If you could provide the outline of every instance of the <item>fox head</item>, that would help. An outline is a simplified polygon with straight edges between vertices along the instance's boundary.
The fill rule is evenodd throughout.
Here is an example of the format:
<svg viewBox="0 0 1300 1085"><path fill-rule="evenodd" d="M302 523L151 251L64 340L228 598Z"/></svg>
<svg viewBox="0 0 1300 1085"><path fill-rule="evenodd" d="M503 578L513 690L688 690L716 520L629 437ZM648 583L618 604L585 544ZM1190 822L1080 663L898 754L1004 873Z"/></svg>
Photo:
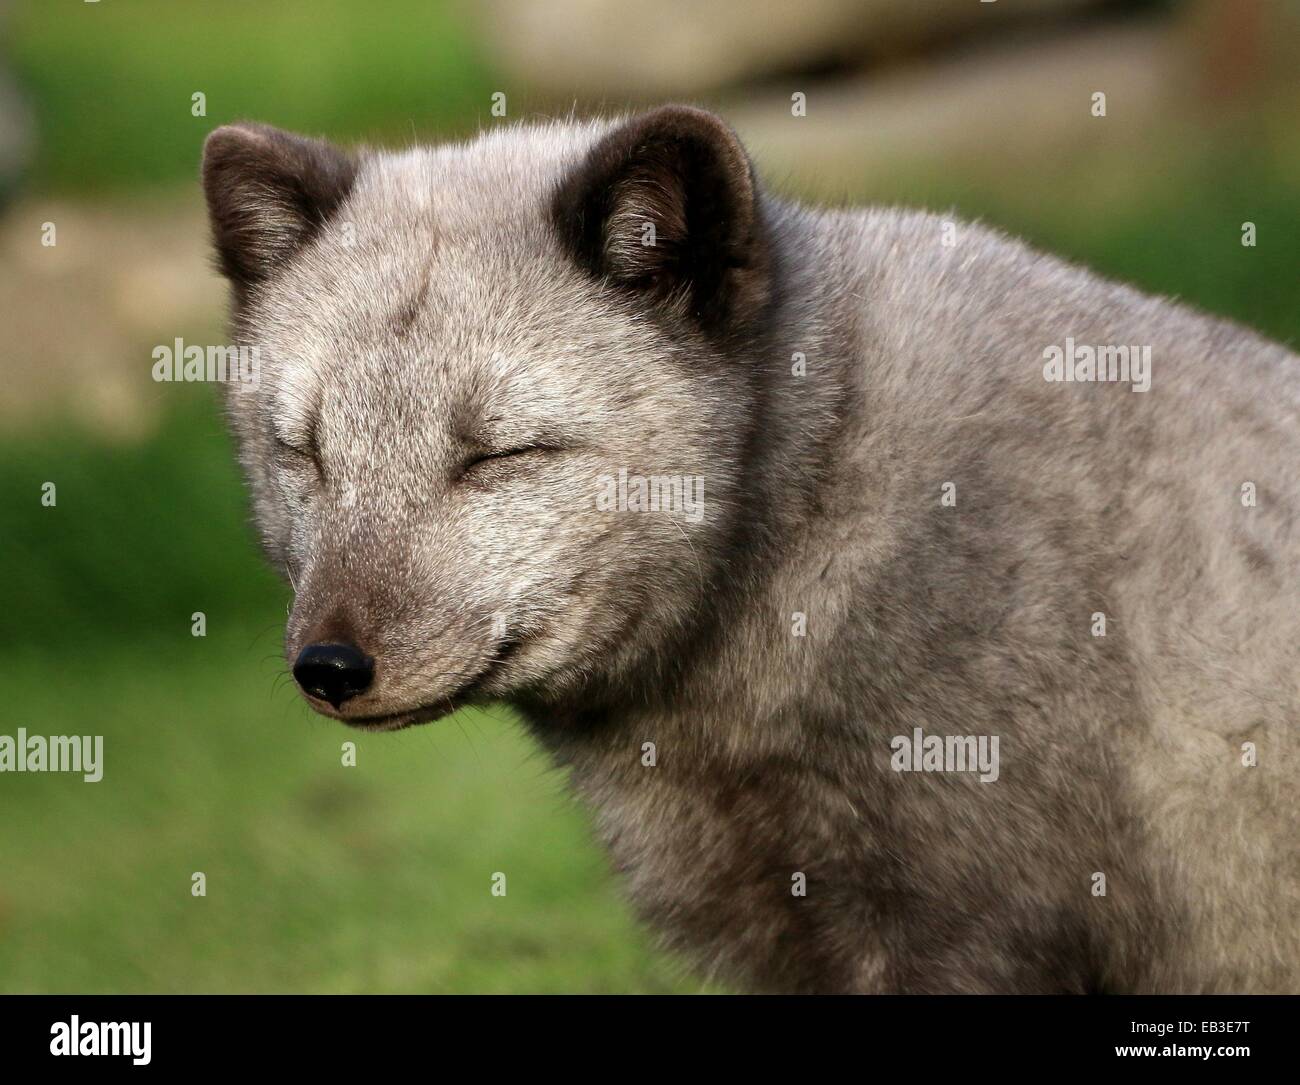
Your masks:
<svg viewBox="0 0 1300 1085"><path fill-rule="evenodd" d="M257 381L230 383L226 399L265 550L296 592L285 636L286 657L313 708L357 726L388 730L435 718L470 700L528 698L542 703L616 685L648 661L672 659L727 572L747 510L746 452L763 423L755 357L772 296L772 243L749 160L731 129L711 114L689 107L666 107L620 122L506 128L463 144L388 153L354 152L254 123L220 127L206 140L202 173L218 264L231 284L234 337L258 356Z"/></svg>

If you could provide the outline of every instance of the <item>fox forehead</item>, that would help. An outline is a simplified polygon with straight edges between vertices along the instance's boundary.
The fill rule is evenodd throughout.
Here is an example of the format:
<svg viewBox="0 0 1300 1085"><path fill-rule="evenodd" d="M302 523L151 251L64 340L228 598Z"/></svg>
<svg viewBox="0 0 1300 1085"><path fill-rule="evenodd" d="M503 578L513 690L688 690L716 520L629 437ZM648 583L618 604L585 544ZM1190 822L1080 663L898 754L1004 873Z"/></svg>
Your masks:
<svg viewBox="0 0 1300 1085"><path fill-rule="evenodd" d="M610 302L561 253L548 221L548 205L556 182L602 126L590 125L573 130L554 126L491 133L469 144L367 156L350 197L304 253L254 300L245 325L267 354L265 410L278 436L292 444L302 441L321 412L397 417L419 404L429 425L466 430L482 426L525 430L586 411L602 385L622 401L655 392L635 381L636 369L659 340L652 326Z"/></svg>
<svg viewBox="0 0 1300 1085"><path fill-rule="evenodd" d="M513 127L492 131L466 143L362 154L354 183L344 201L284 273L263 286L246 315L246 324L268 341L268 346L303 357L303 377L341 348L352 351L440 334L447 353L494 356L533 352L563 329L556 311L592 303L594 292L561 255L548 212L558 182L608 124L596 122Z"/></svg>
<svg viewBox="0 0 1300 1085"><path fill-rule="evenodd" d="M462 224L478 225L486 216L496 219L510 209L545 202L566 171L588 150L598 137L612 127L612 121L504 126L484 132L467 141L416 147L400 151L367 153L362 160L350 202L375 209L386 207L403 214L436 211L439 221L451 230Z"/></svg>
<svg viewBox="0 0 1300 1085"><path fill-rule="evenodd" d="M558 183L609 126L606 122L505 127L486 132L466 142L415 147L399 151L362 152L356 176L344 203L322 231L321 240L349 248L355 255L381 255L386 263L379 271L411 288L422 285L429 257L467 258L536 251L538 236L550 241L549 210Z"/></svg>
<svg viewBox="0 0 1300 1085"><path fill-rule="evenodd" d="M268 219L234 197L257 181L222 172L208 176L215 223L236 251L232 272L246 275L235 311L242 337L262 347L262 389L235 402L244 429L362 461L369 443L404 438L375 455L426 455L458 443L500 445L559 437L611 450L628 448L635 432L630 409L644 433L671 426L694 431L714 412L730 375L709 370L710 349L692 323L678 319L669 332L656 305L632 296L616 267L611 278L575 255L575 239L557 227L557 198L619 122L595 121L503 126L466 143L357 154L353 172L309 229L288 226L279 214ZM290 156L273 168L297 168L303 142L243 129L218 136L212 159L274 153ZM266 225L278 232L246 256L238 247ZM311 162L329 184L340 159ZM641 214L647 181L626 201ZM625 187L600 183L594 191L623 192ZM295 250L283 241L289 236L302 238Z"/></svg>

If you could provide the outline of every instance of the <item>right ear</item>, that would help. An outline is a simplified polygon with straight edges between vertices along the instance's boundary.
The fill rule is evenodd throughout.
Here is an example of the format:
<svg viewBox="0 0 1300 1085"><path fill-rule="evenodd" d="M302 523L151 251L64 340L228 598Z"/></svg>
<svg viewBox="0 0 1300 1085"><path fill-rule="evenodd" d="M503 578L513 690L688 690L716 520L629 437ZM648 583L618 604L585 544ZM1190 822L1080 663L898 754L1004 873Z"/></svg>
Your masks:
<svg viewBox="0 0 1300 1085"><path fill-rule="evenodd" d="M310 139L261 124L239 123L218 128L208 136L203 150L202 177L214 243L223 273L241 293L267 279L301 249L328 220L350 193L356 174L356 162L349 154L325 141Z"/></svg>
<svg viewBox="0 0 1300 1085"><path fill-rule="evenodd" d="M684 311L705 330L723 336L748 329L770 300L772 275L769 242L751 163L737 136L719 117L690 106L663 106L624 122L598 141L557 187L551 211L561 239L580 266L599 279L653 306Z"/></svg>

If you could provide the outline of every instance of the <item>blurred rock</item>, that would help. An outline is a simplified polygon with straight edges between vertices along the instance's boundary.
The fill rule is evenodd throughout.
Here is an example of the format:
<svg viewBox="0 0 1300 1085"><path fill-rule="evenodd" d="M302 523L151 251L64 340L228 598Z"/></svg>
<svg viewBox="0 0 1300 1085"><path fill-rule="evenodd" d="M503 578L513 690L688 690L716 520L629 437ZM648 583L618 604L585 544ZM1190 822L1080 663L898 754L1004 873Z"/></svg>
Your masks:
<svg viewBox="0 0 1300 1085"><path fill-rule="evenodd" d="M559 101L610 99L609 105L622 105L624 99L679 99L708 94L744 81L856 65L869 58L879 58L986 27L1009 27L1049 15L1058 15L1101 6L1103 0L925 0L709 0L546 0L484 0L466 5L466 15L479 24L485 47L505 77L520 81L529 93Z"/></svg>
<svg viewBox="0 0 1300 1085"><path fill-rule="evenodd" d="M38 429L54 418L70 418L100 434L129 440L148 432L171 395L184 394L186 387L153 383L151 349L180 337L195 343L224 342L222 303L226 290L210 265L206 220L196 192L190 191L134 200L56 201L25 199L8 208L0 223L0 328L5 346L0 353L0 429ZM44 223L54 223L56 244L43 246Z"/></svg>
<svg viewBox="0 0 1300 1085"><path fill-rule="evenodd" d="M874 179L906 165L942 169L963 161L979 161L1010 179L1019 171L1038 172L1045 159L1058 154L1074 159L1103 144L1110 153L1138 145L1167 117L1179 62L1170 25L1164 20L1103 24L1045 40L986 45L922 64L901 66L876 76L809 85L806 116L793 117L786 94L743 95L721 107L769 176L787 181L797 190L819 198L841 198L850 184L855 191L871 190ZM1105 92L1108 112L1104 120L1091 116L1091 94Z"/></svg>

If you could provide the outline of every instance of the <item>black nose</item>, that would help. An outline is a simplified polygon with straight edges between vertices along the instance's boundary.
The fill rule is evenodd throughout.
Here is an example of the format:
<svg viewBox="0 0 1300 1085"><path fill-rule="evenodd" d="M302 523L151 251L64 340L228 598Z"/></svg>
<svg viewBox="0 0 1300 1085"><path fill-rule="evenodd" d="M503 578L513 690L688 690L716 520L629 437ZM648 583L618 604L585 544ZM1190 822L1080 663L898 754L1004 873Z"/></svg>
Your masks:
<svg viewBox="0 0 1300 1085"><path fill-rule="evenodd" d="M301 650L293 669L295 680L306 693L328 702L337 708L345 701L365 691L371 684L373 677L373 662L352 645L333 643L307 645Z"/></svg>

